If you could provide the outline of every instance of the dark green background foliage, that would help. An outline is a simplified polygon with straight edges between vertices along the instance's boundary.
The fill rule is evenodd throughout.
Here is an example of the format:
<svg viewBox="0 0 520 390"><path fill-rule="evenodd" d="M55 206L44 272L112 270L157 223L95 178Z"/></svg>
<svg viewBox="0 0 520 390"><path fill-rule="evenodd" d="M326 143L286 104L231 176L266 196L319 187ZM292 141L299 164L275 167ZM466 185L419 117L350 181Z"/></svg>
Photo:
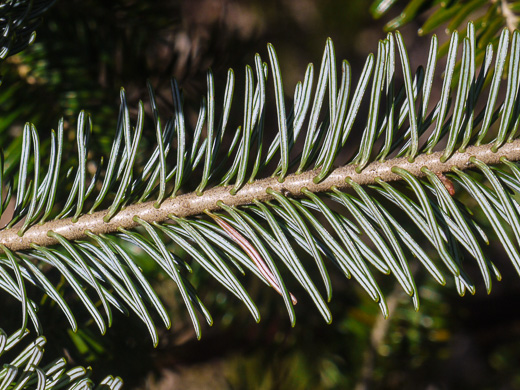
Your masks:
<svg viewBox="0 0 520 390"><path fill-rule="evenodd" d="M500 266L504 280L494 284L492 293L487 295L483 282L476 276L477 293L460 298L453 285L441 289L424 269L413 269L423 305L417 313L391 277L379 280L390 307L390 320L383 320L378 308L357 285L331 273L334 290L330 308L335 320L327 326L313 306L304 297L296 307L297 325L292 329L280 297L264 289L256 278L247 278L248 290L263 316L257 325L243 307L230 302L230 294L223 294L211 277L194 269L192 281L216 322L204 330L202 340L197 340L173 282L142 253L135 253L136 260L172 313L172 330L159 329L159 347L153 348L144 325L135 318L115 314L114 323L105 336L100 336L92 320L78 314L79 332L72 333L60 311L48 301L40 301L40 314L47 339L46 355L66 355L72 364L90 365L97 380L109 374L122 376L126 388L178 389L470 389L520 389L520 286L512 264L500 259L505 255L498 249L490 249L487 256ZM265 44L270 41L276 47L288 96L298 80L302 79L308 62L319 64L327 36L333 38L338 58L348 58L357 80L367 55L377 51L377 40L385 37L384 29L398 27L405 38L413 67L415 57L427 58L429 39L417 37L417 30L426 35L436 31L441 45L450 40L443 30L458 29L473 17L479 42L489 42L507 22L500 16L499 1L376 1L369 11L370 1L266 0L243 1L221 0L132 1L132 0L59 1L44 17L36 42L29 48L2 63L3 84L0 90L0 141L8 160L15 157L24 123L31 120L38 128L43 146L48 144L50 131L64 115L67 127L74 127L81 108L93 115L92 158L108 154L117 122L120 86L125 86L130 107L136 107L139 99L147 100L146 80L155 87L160 111L166 116L172 106L168 81L173 75L183 87L189 122L195 121L200 97L206 93L206 69L212 67L217 91L223 91L228 66L235 69L237 96L242 96L245 64L251 64L257 51L267 58ZM1 327L15 329L20 325L18 315L5 320ZM145 134L142 153L154 146L154 134ZM18 313L17 305L6 298L3 306ZM467 265L468 274L478 276L478 266ZM520 11L520 2L509 2L513 13ZM231 113L240 119L241 107ZM268 119L276 132L275 120Z"/></svg>

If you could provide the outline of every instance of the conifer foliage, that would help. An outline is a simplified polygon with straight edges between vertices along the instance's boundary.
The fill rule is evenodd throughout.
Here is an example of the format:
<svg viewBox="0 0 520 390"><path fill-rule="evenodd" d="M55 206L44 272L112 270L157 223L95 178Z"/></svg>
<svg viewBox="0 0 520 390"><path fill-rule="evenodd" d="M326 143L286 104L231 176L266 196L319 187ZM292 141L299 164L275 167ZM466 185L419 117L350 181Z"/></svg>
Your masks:
<svg viewBox="0 0 520 390"><path fill-rule="evenodd" d="M192 127L186 117L182 91L175 80L171 81L172 112L166 118L159 113L153 87L148 85L150 119L140 101L136 116L131 115L125 90L121 90L119 115L109 156L92 162L89 152L93 118L81 111L74 130L76 158L64 158L68 140L63 119L51 133L48 149L43 147L35 124L27 123L23 130L19 157L0 156L0 212L7 223L0 231L0 290L20 302L22 328L10 337L0 333L0 352L17 344L31 327L39 335L18 358L0 372L1 387L59 388L66 378L69 388L92 388L87 370L79 367L66 372L64 359L39 369L45 325L39 320L37 300L44 294L56 303L75 332L80 325L61 288L48 274L49 268L57 271L104 335L112 323L114 310L138 317L146 326L154 345L158 344L158 326L170 327L171 319L159 296L132 257L136 251L143 251L174 281L199 339L205 322L212 325L211 307L207 307L192 283L193 266L215 279L222 289L243 303L257 322L262 315L248 292L247 280L251 274L279 294L293 326L297 323L294 308L301 296L312 311L311 301L328 324L334 316L327 304L334 297L330 273L339 273L359 285L387 317L389 308L379 283L383 278L394 278L419 311L420 298L411 263L420 264L440 285L451 284L461 296L477 288L463 266L473 261L477 265L488 293L501 277L500 266L490 259L485 248L491 243L501 246L520 275L520 181L519 98L520 32L502 29L496 42L485 43L478 23L469 23L464 34L453 30L447 49L446 65L437 64L442 51L435 36L430 39L428 58L409 59L404 37L396 30L379 42L377 53L368 56L358 79L353 78L349 61L337 61L332 40L327 40L320 66L310 64L290 100L287 96L274 46L268 44L266 58L256 54L253 65L245 68L245 80L237 80L229 69L225 90L216 90L212 71L207 72L207 95L202 98L197 123ZM4 23L1 57L16 53L32 41L37 18L53 1L10 1L1 6ZM143 134L155 134L155 145L146 157L140 153ZM120 378L106 377L99 388L119 388ZM233 106L243 107L243 121L234 124L231 112ZM276 132L265 125L271 109L276 112ZM442 84L440 98L432 98L432 84ZM392 2L375 2L375 12L383 14L382 5ZM485 50L480 56L476 47L484 44ZM359 108L366 103L367 115Z"/></svg>

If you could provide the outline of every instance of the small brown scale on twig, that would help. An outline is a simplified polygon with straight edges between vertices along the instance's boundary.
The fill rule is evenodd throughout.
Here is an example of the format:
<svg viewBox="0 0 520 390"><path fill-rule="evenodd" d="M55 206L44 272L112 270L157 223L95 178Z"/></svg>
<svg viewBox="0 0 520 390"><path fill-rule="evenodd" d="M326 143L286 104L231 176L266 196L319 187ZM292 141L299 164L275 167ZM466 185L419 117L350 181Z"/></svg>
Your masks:
<svg viewBox="0 0 520 390"><path fill-rule="evenodd" d="M436 175L441 181L445 187L448 191L451 196L454 196L456 192L455 189L453 182L444 175L443 173L437 172Z"/></svg>

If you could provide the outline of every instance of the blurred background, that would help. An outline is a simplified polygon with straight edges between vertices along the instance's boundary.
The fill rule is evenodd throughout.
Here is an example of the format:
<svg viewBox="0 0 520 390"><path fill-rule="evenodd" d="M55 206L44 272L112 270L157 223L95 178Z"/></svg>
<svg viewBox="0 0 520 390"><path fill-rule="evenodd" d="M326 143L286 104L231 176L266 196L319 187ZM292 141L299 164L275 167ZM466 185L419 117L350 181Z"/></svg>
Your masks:
<svg viewBox="0 0 520 390"><path fill-rule="evenodd" d="M257 325L241 305L216 287L216 283L201 273L194 282L216 322L203 330L202 341L197 341L172 282L144 257L135 256L172 312L173 330L162 330L159 348L153 349L144 326L136 319L117 318L104 338L87 322L77 335L67 331L63 317L50 305L42 310L49 318L43 318L49 350L68 356L72 363L92 366L95 378L110 374L121 376L129 389L520 389L520 285L511 264L499 260L501 253L489 254L502 268L503 281L495 284L489 297L481 283L475 296L459 297L452 284L440 289L421 268L416 271L422 305L418 313L389 278L380 280L391 310L390 320L383 320L378 309L353 282L333 275L334 296L330 306L335 320L327 326L312 305L298 304L296 328L292 328L280 298L248 278L249 290L263 317ZM408 2L400 2L379 20L374 20L368 10L371 0L157 0L152 2L132 0L58 0L39 27L36 43L22 53L9 58L2 68L3 85L0 89L0 135L3 146L18 137L26 120L35 123L43 139L63 115L71 127L82 108L92 114L94 126L93 154L107 154L117 119L120 87L126 88L131 108L141 99L148 102L147 79L156 90L161 111L166 118L171 107L170 77L175 77L183 88L189 120L194 123L201 97L206 93L206 70L211 67L216 78L217 98L221 100L228 67L236 70L235 100L241 105L245 64L253 64L255 52L267 60L266 42L274 44L281 64L285 90L289 100L309 61L319 66L327 37L332 37L338 58L350 61L356 83L367 55L377 50L377 42L386 36L382 26L401 12ZM414 67L425 63L430 39L416 35L427 13L401 28ZM442 44L448 37L442 28L437 33Z"/></svg>

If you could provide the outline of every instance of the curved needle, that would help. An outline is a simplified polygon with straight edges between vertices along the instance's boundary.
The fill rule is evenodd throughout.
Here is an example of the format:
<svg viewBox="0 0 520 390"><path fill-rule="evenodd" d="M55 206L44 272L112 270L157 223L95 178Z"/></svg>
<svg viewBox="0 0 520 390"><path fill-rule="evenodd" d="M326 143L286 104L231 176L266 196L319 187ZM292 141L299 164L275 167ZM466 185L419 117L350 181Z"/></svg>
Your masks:
<svg viewBox="0 0 520 390"><path fill-rule="evenodd" d="M273 274L264 261L258 252L251 243L235 229L224 220L218 216L212 213L208 209L203 211L214 220L247 254L255 264L260 272L269 282L272 287L282 296L282 291ZM289 293L293 304L297 305L297 300L293 294Z"/></svg>

